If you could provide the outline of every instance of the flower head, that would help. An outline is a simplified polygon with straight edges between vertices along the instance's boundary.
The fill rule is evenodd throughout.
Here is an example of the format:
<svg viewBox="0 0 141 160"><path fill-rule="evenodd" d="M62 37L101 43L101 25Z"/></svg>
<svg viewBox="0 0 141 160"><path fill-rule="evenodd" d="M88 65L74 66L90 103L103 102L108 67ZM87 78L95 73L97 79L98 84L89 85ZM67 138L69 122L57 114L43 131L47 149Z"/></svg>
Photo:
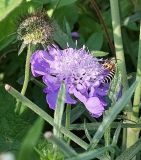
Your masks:
<svg viewBox="0 0 141 160"><path fill-rule="evenodd" d="M104 108L107 104L104 101L104 95L105 97L109 88L109 84L106 84L102 83L103 78L109 73L109 69L104 69L103 65L100 64L99 59L93 57L92 54L86 52L86 47L84 46L80 49L66 48L68 49L61 50L57 47L59 46L54 45L54 48L48 46L48 51L39 50L37 51L32 55L30 60L32 72L34 76L39 76L43 75L43 82L48 86L44 90L45 93L47 93L46 99L48 103L50 108L55 109L55 108L57 97L61 83L62 79L65 82L67 90L66 95L66 103L76 104L76 100L72 99L69 94L72 94L78 99L82 102L83 102L87 109L91 114L92 116L97 118L103 114Z"/></svg>
<svg viewBox="0 0 141 160"><path fill-rule="evenodd" d="M54 26L53 28L52 23L47 16L45 11L42 12L38 10L34 13L28 14L23 15L18 18L14 20L15 24L18 26L17 33L18 34L17 39L21 41L23 41L24 44L28 44L30 43L35 44L35 45L39 43L43 44L52 38L53 33L54 29Z"/></svg>

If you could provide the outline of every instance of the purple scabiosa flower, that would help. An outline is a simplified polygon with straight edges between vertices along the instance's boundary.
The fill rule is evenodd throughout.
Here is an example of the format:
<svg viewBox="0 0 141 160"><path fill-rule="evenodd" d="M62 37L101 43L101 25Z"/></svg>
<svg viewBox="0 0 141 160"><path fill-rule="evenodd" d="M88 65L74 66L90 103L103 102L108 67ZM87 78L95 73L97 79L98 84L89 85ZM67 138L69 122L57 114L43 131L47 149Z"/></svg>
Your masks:
<svg viewBox="0 0 141 160"><path fill-rule="evenodd" d="M66 48L68 49L60 50L55 44L53 48L48 45L48 51L38 50L32 55L30 60L32 72L34 76L43 76L43 82L48 86L44 90L45 93L47 93L46 99L49 107L55 110L55 107L59 90L61 85L62 80L65 82L67 91L66 92L66 103L75 104L77 101L71 98L69 94L72 94L83 103L92 116L97 118L101 116L104 112L104 108L107 104L105 103L104 98L106 95L109 88L109 84L102 83L102 79L109 74L109 69L104 70L104 66L99 63L100 59L94 58L92 54L85 51L86 47L84 46L80 49Z"/></svg>

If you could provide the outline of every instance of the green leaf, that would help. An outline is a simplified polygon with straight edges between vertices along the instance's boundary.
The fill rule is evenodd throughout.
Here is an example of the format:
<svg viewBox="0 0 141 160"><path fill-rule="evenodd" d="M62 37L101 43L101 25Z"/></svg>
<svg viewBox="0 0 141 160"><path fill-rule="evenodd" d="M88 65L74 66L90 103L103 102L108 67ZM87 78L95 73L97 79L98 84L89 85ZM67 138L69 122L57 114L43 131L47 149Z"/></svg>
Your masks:
<svg viewBox="0 0 141 160"><path fill-rule="evenodd" d="M89 143L92 139L87 128L86 118L85 120L84 118L84 126L85 134L89 141Z"/></svg>
<svg viewBox="0 0 141 160"><path fill-rule="evenodd" d="M53 16L58 23L61 29L63 29L63 25L64 17L65 17L69 24L71 30L73 29L74 25L76 22L78 17L78 13L76 5L73 3L73 4L65 6L55 10L55 13L54 11Z"/></svg>
<svg viewBox="0 0 141 160"><path fill-rule="evenodd" d="M118 139L121 129L121 125L120 123L116 130L114 134L114 135L113 139L112 144L116 145L118 141Z"/></svg>
<svg viewBox="0 0 141 160"><path fill-rule="evenodd" d="M31 126L30 124L26 122L15 114L14 110L15 108L16 102L11 95L6 92L3 86L0 86L0 122L1 122L0 125L0 152L10 151L11 152L17 153L18 149L19 150L21 142L25 136L27 132Z"/></svg>
<svg viewBox="0 0 141 160"><path fill-rule="evenodd" d="M90 151L79 154L78 155L71 158L67 158L66 160L88 160L96 158L107 151L108 150L113 146L107 146L109 147L105 147L98 149L97 149Z"/></svg>
<svg viewBox="0 0 141 160"><path fill-rule="evenodd" d="M38 147L34 149L38 152L39 156L40 154L40 159L43 160L49 160L47 159L52 160L54 152L53 154L53 144L45 139L46 138L42 137L41 138L38 144ZM57 160L62 160L65 156L60 150L57 150Z"/></svg>
<svg viewBox="0 0 141 160"><path fill-rule="evenodd" d="M97 130L101 124L101 122L95 122L93 123L87 123L87 129L90 130ZM82 123L80 124L74 124L70 125L70 126L69 130L84 130L84 124ZM123 128L137 128L141 127L141 124L136 124L126 123L122 123L121 126ZM118 122L114 122L111 124L111 128L117 128L118 127L120 123Z"/></svg>
<svg viewBox="0 0 141 160"><path fill-rule="evenodd" d="M54 125L55 123L53 130L54 135L59 138L63 137L62 136L62 134L60 132L60 128L61 126L63 113L64 109L66 94L66 87L64 82L62 82L62 84L60 88L56 104L56 106L54 114Z"/></svg>
<svg viewBox="0 0 141 160"><path fill-rule="evenodd" d="M89 48L90 52L94 50L100 50L102 46L103 42L103 37L102 33L93 33L89 38L86 43L86 46Z"/></svg>
<svg viewBox="0 0 141 160"><path fill-rule="evenodd" d="M18 83L21 85L23 85L25 76L24 75L18 79L17 82ZM32 72L30 72L29 75L29 82L34 76L32 74Z"/></svg>
<svg viewBox="0 0 141 160"><path fill-rule="evenodd" d="M6 0L1 0L0 3L0 21L6 17L13 9L14 11L14 7L15 9L18 5L19 7L19 4L23 1L21 0L12 0L4 1Z"/></svg>
<svg viewBox="0 0 141 160"><path fill-rule="evenodd" d="M120 112L125 106L130 99L138 83L138 81L134 82L132 86L126 91L122 97L123 98L120 98L110 111L104 119L97 131L92 140L90 144L89 149L91 149L95 147L103 135L106 130L111 124L115 118L118 113L120 113Z"/></svg>
<svg viewBox="0 0 141 160"><path fill-rule="evenodd" d="M55 32L53 39L54 37L54 41L58 43L62 49L66 49L67 47L67 43L68 43L70 47L74 48L75 46L75 44L72 39L67 36L68 35L63 32L61 31L63 30L59 29Z"/></svg>
<svg viewBox="0 0 141 160"><path fill-rule="evenodd" d="M141 147L141 138L140 138L135 142L137 143L135 143L130 147L124 151L121 155L116 158L116 160L131 160L139 151L140 153Z"/></svg>
<svg viewBox="0 0 141 160"><path fill-rule="evenodd" d="M19 51L18 50L18 55L20 55L23 51L26 46L25 42L24 44L23 42L22 44Z"/></svg>
<svg viewBox="0 0 141 160"><path fill-rule="evenodd" d="M36 122L31 128L28 132L21 146L20 151L18 156L18 160L31 160L32 154L32 153L37 142L40 136L44 122L42 118L39 118Z"/></svg>
<svg viewBox="0 0 141 160"><path fill-rule="evenodd" d="M109 54L108 52L98 51L94 51L90 52L93 54L93 57L101 57L105 56Z"/></svg>
<svg viewBox="0 0 141 160"><path fill-rule="evenodd" d="M141 12L138 12L136 13L131 16L127 17L121 22L121 26L126 26L141 19Z"/></svg>
<svg viewBox="0 0 141 160"><path fill-rule="evenodd" d="M64 22L65 34L66 32L68 36L71 40L71 32L68 21L67 21L65 17L64 18Z"/></svg>
<svg viewBox="0 0 141 160"><path fill-rule="evenodd" d="M45 4L49 3L50 1L51 3L51 0L30 0L34 2L35 1L35 2L39 2Z"/></svg>
<svg viewBox="0 0 141 160"><path fill-rule="evenodd" d="M12 41L13 43L13 41L16 37L16 35L14 35L10 36L8 38L8 36L1 40L0 43L0 50L4 49L7 45L8 46Z"/></svg>
<svg viewBox="0 0 141 160"><path fill-rule="evenodd" d="M65 1L67 0L61 0L57 8L58 8L72 4L76 2L78 0Z"/></svg>
<svg viewBox="0 0 141 160"><path fill-rule="evenodd" d="M102 28L103 29L101 25L92 18L89 16L85 14L80 14L78 18L78 23L80 27L80 29L78 31L79 34L83 35L84 39L88 40L86 39L88 39L90 35L92 35L94 31L97 32L101 32ZM97 48L96 50L98 50Z"/></svg>
<svg viewBox="0 0 141 160"><path fill-rule="evenodd" d="M43 89L37 86L34 86L33 91L33 95L34 103L44 110L47 106L46 97L46 95L43 91Z"/></svg>
<svg viewBox="0 0 141 160"><path fill-rule="evenodd" d="M24 14L26 10L27 11L32 11L30 10L34 11L38 8L40 8L41 9L43 5L41 4L43 3L35 2L23 2L8 15L7 16L7 17L0 22L0 28L1 32L0 37L0 42L1 46L0 48L2 49L12 42L14 37L16 36L14 35L13 35L9 37L7 36L10 34L14 32L15 32L16 28L16 27L13 21L14 18L19 16L20 13ZM13 5L16 4L14 1ZM9 1L5 1L5 3L7 2ZM14 0L9 0L12 1Z"/></svg>
<svg viewBox="0 0 141 160"><path fill-rule="evenodd" d="M51 142L57 145L59 149L63 152L64 152L64 153L67 157L71 157L72 156L77 155L77 154L74 149L73 149L65 142L61 139L58 138L51 133L53 132L46 132L44 135L45 138Z"/></svg>

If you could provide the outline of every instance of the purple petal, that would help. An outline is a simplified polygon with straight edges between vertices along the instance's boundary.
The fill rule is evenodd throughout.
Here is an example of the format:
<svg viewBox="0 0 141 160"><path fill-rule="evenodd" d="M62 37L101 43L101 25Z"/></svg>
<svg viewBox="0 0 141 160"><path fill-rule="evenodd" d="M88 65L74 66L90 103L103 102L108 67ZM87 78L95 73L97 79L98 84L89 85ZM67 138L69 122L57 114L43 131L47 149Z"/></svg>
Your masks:
<svg viewBox="0 0 141 160"><path fill-rule="evenodd" d="M42 50L39 50L37 51L33 54L32 55L30 59L31 66L31 70L34 76L37 76L44 75L48 72L48 68L50 68L49 63L48 64L47 60L52 61L52 59L47 52Z"/></svg>
<svg viewBox="0 0 141 160"><path fill-rule="evenodd" d="M72 99L68 93L66 93L66 101L64 102L71 104L76 104L78 102L76 100Z"/></svg>
<svg viewBox="0 0 141 160"><path fill-rule="evenodd" d="M85 103L87 100L86 96L82 94L78 91L76 89L72 90L75 92L73 93L77 99L78 98L81 102Z"/></svg>
<svg viewBox="0 0 141 160"><path fill-rule="evenodd" d="M47 102L48 103L50 108L54 110L55 110L56 106L57 99L59 91L57 92L47 94L46 98ZM77 101L71 98L69 94L66 94L66 98L65 103L74 104L78 103L77 102Z"/></svg>
<svg viewBox="0 0 141 160"><path fill-rule="evenodd" d="M57 100L58 94L58 92L53 93L47 94L46 98L47 102L48 103L50 108L54 110L55 110Z"/></svg>
<svg viewBox="0 0 141 160"><path fill-rule="evenodd" d="M62 83L58 81L56 77L51 76L47 74L43 76L43 81L48 87L52 92L54 92L60 88L61 84Z"/></svg>
<svg viewBox="0 0 141 160"><path fill-rule="evenodd" d="M84 103L87 109L92 115L92 116L97 118L101 116L102 115L104 111L104 107L102 105L100 100L98 99L100 98L95 97L91 97L91 99L90 97L86 103Z"/></svg>

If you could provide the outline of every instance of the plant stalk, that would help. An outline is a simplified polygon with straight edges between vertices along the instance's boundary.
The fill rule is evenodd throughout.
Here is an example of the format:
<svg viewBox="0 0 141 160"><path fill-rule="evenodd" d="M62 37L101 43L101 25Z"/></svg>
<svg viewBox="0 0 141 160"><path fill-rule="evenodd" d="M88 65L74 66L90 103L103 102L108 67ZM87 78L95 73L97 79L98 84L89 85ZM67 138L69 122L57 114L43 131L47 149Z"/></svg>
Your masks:
<svg viewBox="0 0 141 160"><path fill-rule="evenodd" d="M112 21L113 30L114 40L115 47L116 53L116 57L118 60L117 62L122 75L123 83L123 89L122 93L124 94L127 89L129 88L127 78L126 68L124 54L122 38L121 31L120 21L119 8L118 0L110 0L111 11ZM130 112L132 111L132 107L131 103L128 103L128 104L125 109L126 112Z"/></svg>
<svg viewBox="0 0 141 160"><path fill-rule="evenodd" d="M138 57L137 68L136 79L139 79L139 82L135 91L133 103L133 109L131 117L131 120L136 121L138 121L139 115L140 100L141 90L141 21L140 24L140 29L139 44ZM130 129L127 135L129 135L127 136L131 138L127 139L127 146L128 148L132 145L138 140L139 136L139 134L140 128L136 128L132 129L130 127Z"/></svg>
<svg viewBox="0 0 141 160"><path fill-rule="evenodd" d="M28 45L28 50L26 60L25 71L25 75L24 82L21 92L22 95L26 95L25 94L28 84L29 78L30 64L30 58L32 54L31 48L31 44ZM16 113L19 115L20 113L22 103L19 101L18 100L18 104L17 107L18 105Z"/></svg>

